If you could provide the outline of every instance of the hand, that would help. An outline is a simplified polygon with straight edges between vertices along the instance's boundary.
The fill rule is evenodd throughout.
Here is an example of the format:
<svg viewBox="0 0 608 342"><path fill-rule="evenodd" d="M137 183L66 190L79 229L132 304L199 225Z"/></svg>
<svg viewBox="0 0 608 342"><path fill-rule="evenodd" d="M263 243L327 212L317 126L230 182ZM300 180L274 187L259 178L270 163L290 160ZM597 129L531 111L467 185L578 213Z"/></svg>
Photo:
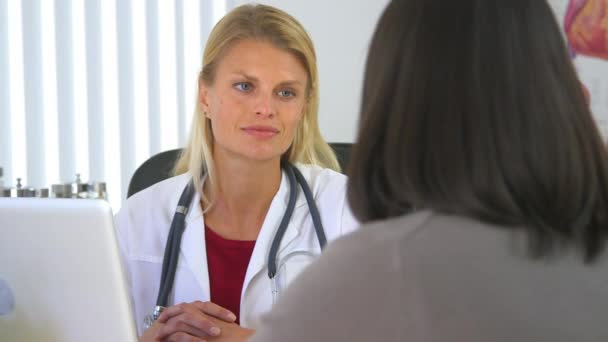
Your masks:
<svg viewBox="0 0 608 342"><path fill-rule="evenodd" d="M234 323L228 323L224 321L218 320L214 318L210 318L216 326L217 325L220 329L222 333L218 336L206 338L208 342L221 342L225 341L236 342L241 342L248 341L251 336L255 333L255 330L244 328Z"/></svg>
<svg viewBox="0 0 608 342"><path fill-rule="evenodd" d="M147 330L145 330L143 335L137 340L140 342L153 342L157 341L155 338L156 334L158 331L164 324L158 323L158 321L154 322Z"/></svg>
<svg viewBox="0 0 608 342"><path fill-rule="evenodd" d="M211 302L205 302L197 301L192 303L183 303L166 308L161 314L155 323L150 329L154 328L155 332L154 339L157 341L200 341L210 337L221 335L221 330L218 323L231 324L236 320L236 316L231 312ZM143 336L149 336L153 332L147 333Z"/></svg>

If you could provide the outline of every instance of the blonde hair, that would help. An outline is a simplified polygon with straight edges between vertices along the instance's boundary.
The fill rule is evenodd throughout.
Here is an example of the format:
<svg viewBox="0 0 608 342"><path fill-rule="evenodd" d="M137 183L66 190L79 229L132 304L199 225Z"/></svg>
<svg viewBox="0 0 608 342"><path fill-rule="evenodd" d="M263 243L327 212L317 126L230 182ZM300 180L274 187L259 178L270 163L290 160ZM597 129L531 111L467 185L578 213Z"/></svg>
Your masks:
<svg viewBox="0 0 608 342"><path fill-rule="evenodd" d="M319 99L318 76L315 51L310 37L300 23L290 15L276 8L259 4L247 4L235 8L220 20L210 33L204 53L202 67L199 76L199 89L203 82L207 85L213 84L217 67L225 51L236 42L248 39L264 40L294 55L302 64L308 72L307 98L303 118L297 129L292 144L282 157L292 163L312 164L338 171L341 171L335 153L323 138L318 125L318 113ZM217 176L214 171L213 154L212 156L213 138L210 122L203 113L198 95L188 145L182 152L174 168L174 174L191 173L195 187L202 197L204 210L208 209L213 203L212 195L217 184ZM209 182L211 194L203 193L204 182Z"/></svg>

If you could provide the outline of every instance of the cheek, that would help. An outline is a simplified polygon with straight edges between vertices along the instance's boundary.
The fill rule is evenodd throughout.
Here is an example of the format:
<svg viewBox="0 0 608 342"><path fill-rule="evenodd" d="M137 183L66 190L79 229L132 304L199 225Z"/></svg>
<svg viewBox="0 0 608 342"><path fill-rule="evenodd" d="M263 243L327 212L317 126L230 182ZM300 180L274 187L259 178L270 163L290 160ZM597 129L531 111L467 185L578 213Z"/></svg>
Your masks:
<svg viewBox="0 0 608 342"><path fill-rule="evenodd" d="M223 101L221 97L214 97L210 102L209 104L208 113L210 117L217 117L222 111L223 105Z"/></svg>
<svg viewBox="0 0 608 342"><path fill-rule="evenodd" d="M294 115L287 118L283 119L283 124L288 137L290 139L294 137L297 130L301 122L302 115Z"/></svg>
<svg viewBox="0 0 608 342"><path fill-rule="evenodd" d="M297 115L299 116L294 116L284 123L286 132L285 137L285 141L290 145L291 145L296 137L299 128L302 123L303 119L303 115Z"/></svg>
<svg viewBox="0 0 608 342"><path fill-rule="evenodd" d="M210 103L210 112L207 116L211 122L211 128L215 139L222 141L228 141L225 139L231 139L235 132L241 119L239 115L242 111L242 105L230 97L219 96L214 99L212 106Z"/></svg>
<svg viewBox="0 0 608 342"><path fill-rule="evenodd" d="M234 111L232 106L228 105L230 102L226 102L224 98L219 96L214 99L209 108L208 117L211 121L212 128L214 129L214 132L221 129L226 126L229 126L232 120L232 116Z"/></svg>
<svg viewBox="0 0 608 342"><path fill-rule="evenodd" d="M299 104L294 104L289 110L290 114L287 119L286 123L293 126L296 126L303 120L304 116L304 111L305 107L304 104L298 103Z"/></svg>

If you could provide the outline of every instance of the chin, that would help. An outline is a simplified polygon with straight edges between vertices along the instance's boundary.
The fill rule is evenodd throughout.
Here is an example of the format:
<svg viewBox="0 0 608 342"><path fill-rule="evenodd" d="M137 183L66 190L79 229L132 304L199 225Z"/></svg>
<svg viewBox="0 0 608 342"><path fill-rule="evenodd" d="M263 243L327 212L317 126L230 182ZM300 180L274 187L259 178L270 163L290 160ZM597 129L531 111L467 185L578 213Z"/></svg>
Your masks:
<svg viewBox="0 0 608 342"><path fill-rule="evenodd" d="M248 156L248 159L259 162L269 162L275 160L280 160L281 154L256 154Z"/></svg>
<svg viewBox="0 0 608 342"><path fill-rule="evenodd" d="M270 161L276 159L280 159L282 153L278 149L258 148L249 148L239 153L244 157L253 161L257 161L261 162Z"/></svg>
<svg viewBox="0 0 608 342"><path fill-rule="evenodd" d="M232 153L232 155L236 157L258 162L267 162L275 160L280 160L281 156L288 150L289 146L284 147L274 143L253 143L251 141L240 144L236 144L226 149Z"/></svg>

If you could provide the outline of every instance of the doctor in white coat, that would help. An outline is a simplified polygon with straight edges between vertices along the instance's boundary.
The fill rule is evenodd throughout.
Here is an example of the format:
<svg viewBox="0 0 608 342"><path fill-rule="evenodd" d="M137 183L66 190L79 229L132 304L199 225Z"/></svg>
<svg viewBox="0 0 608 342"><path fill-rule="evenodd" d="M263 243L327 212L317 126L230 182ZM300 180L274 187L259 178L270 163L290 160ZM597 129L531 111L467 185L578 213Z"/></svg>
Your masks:
<svg viewBox="0 0 608 342"><path fill-rule="evenodd" d="M274 300L304 267L320 255L321 250L307 202L299 186L293 213L278 249L276 277L271 281L268 274L268 259L270 247L287 207L290 191L286 173L281 167L281 161L288 161L300 171L311 190L328 242L358 227L346 201L346 177L340 173L335 154L320 135L317 121L318 101L318 79L314 49L308 34L293 17L275 8L262 5L244 5L228 13L211 32L205 51L199 79L197 104L188 145L176 166L176 176L154 185L132 196L116 217L119 240L128 276L140 341L234 341L245 340L254 332L260 316L271 309ZM144 319L156 306L165 246L180 194L191 180L195 190L185 221L174 283L168 298L168 306L148 330L144 330Z"/></svg>

